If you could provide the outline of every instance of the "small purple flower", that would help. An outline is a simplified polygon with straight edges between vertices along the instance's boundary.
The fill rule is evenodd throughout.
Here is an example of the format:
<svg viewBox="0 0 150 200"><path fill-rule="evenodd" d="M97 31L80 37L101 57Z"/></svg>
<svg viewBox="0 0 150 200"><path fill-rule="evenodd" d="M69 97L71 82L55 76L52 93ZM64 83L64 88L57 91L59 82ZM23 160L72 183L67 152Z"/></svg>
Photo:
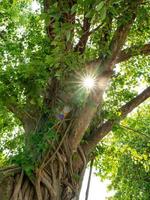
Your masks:
<svg viewBox="0 0 150 200"><path fill-rule="evenodd" d="M58 117L58 119L63 120L64 118L64 114L59 114Z"/></svg>

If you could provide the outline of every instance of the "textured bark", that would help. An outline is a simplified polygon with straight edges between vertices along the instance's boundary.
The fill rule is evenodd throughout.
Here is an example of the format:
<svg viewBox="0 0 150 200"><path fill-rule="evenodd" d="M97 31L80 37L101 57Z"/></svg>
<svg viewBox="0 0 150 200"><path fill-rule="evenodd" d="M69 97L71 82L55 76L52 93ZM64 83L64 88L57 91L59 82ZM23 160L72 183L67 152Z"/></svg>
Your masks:
<svg viewBox="0 0 150 200"><path fill-rule="evenodd" d="M136 53L133 54L132 49L125 50L121 51L131 27L135 19L138 7L142 0L138 0L136 1L127 1L128 9L127 13L122 13L120 21L124 19L124 15L129 15L129 19L117 27L116 30L108 47L111 53L102 56L102 57L88 64L85 68L92 67L98 68L98 73L97 78L98 86L93 93L91 93L82 108L76 108L71 110L69 114L71 119L67 116L60 124L59 128L56 126L59 139L52 144L52 148L48 149L45 155L39 155L35 171L29 176L25 173L25 169L17 167L8 167L10 168L0 170L0 200L74 200L78 199L82 181L86 166L90 156L89 155L92 150L104 136L109 133L116 122L116 120L110 120L99 126L93 131L87 139L87 143L81 146L83 137L85 136L87 130L90 126L90 124L97 111L98 106L100 109L103 102L103 93L105 92L107 84L111 78L113 66L117 63L129 59L131 55L136 55ZM47 111L40 112L29 104L24 110L20 110L17 104L6 105L9 110L15 114L17 118L19 118L23 125L26 133L37 133L44 129L50 113L50 108L57 108L56 101L60 88L60 82L55 78L48 80L43 103L43 107L47 109ZM89 35L91 34L99 28L99 26L91 31L90 30L90 19L87 18L85 12L85 17L83 23L83 34L79 40L79 43L73 48L72 40L74 32L72 27L70 41L67 41L66 35L62 35L61 39L65 45L64 49L66 52L71 49L78 52L80 54L84 53ZM72 26L75 22L75 13L71 13L71 8L76 2L76 0L70 1L57 1L61 16L59 20L62 27L63 23L70 23ZM122 119L137 106L147 98L150 93L148 88L148 92L142 94L121 108L122 115L121 118ZM55 19L50 15L49 21L46 25L47 34L51 42L57 36L55 35L54 27ZM54 1L44 0L44 12L49 16L49 10ZM148 54L149 50L149 44L148 46L144 46L140 53ZM64 4L67 5L68 13L64 8ZM31 152L34 151L29 144L27 140L27 145L31 148ZM74 116L74 109L78 115ZM66 96L68 95L63 91ZM104 33L105 36L108 33ZM66 119L67 123L64 122Z"/></svg>
<svg viewBox="0 0 150 200"><path fill-rule="evenodd" d="M70 134L70 138L71 148L72 152L75 152L82 139L94 116L97 110L97 109L99 105L99 109L102 105L103 99L103 94L111 77L112 73L111 69L110 71L104 71L97 79L98 85L94 92L90 95L81 112L79 112L78 116L74 121L72 132L71 136Z"/></svg>
<svg viewBox="0 0 150 200"><path fill-rule="evenodd" d="M0 174L1 179L0 182L0 200L78 200L80 190L81 186L81 181L82 183L85 167L77 171L74 170L72 163L66 160L65 156L57 152L53 159L49 159L42 165L38 168L32 176L28 176L21 168L12 167L11 172L9 168L1 169ZM48 160L51 162L47 162Z"/></svg>
<svg viewBox="0 0 150 200"><path fill-rule="evenodd" d="M150 97L150 86L143 91L143 92L127 103L121 107L118 111L122 112L120 118L116 119L112 119L105 122L106 123L101 124L94 130L91 133L87 139L87 143L83 145L84 150L87 154L92 151L92 150L99 142L100 141L111 131L114 125L118 123L122 120L134 109Z"/></svg>
<svg viewBox="0 0 150 200"><path fill-rule="evenodd" d="M0 200L61 200L77 200L79 195L80 187L81 189L81 184L87 163L83 150L79 146L77 151L73 154L70 154L70 146L68 138L68 134L72 123L70 121L67 126L64 130L63 123L56 128L60 135L61 135L60 140L54 143L52 147L49 140L50 147L45 153L44 155L39 155L37 159L35 169L33 173L29 175L26 172L26 168L12 166L4 169L0 169ZM34 152L34 146L29 144L27 139L27 147L30 148L30 153ZM60 130L63 132L59 132Z"/></svg>
<svg viewBox="0 0 150 200"><path fill-rule="evenodd" d="M117 59L116 63L120 63L121 62L126 61L135 56L142 55L150 55L150 43L146 44L142 46L140 46L136 45L129 48L127 48L121 51L120 54Z"/></svg>
<svg viewBox="0 0 150 200"><path fill-rule="evenodd" d="M83 24L83 28L81 29L83 29L83 33L79 41L75 47L75 49L73 50L80 52L81 55L84 51L86 46L86 44L88 40L88 38L90 34L90 21L89 23L90 20L86 17L84 16Z"/></svg>

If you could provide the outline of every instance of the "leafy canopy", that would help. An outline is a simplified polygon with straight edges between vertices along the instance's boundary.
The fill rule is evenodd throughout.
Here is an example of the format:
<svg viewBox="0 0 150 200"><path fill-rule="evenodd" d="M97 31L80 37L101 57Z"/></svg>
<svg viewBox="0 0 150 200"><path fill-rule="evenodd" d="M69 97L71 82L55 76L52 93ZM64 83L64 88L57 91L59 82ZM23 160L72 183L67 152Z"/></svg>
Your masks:
<svg viewBox="0 0 150 200"><path fill-rule="evenodd" d="M149 192L150 182L150 156L149 158L150 152L150 126L149 122L150 118L149 112L150 106L149 104L141 107L134 113L125 120L118 126L114 127L113 131L107 138L103 140L100 147L101 151L101 156L98 157L95 162L97 169L99 170L98 175L103 179L110 179L111 181L109 188L115 190L115 195L109 199L116 200L121 200L136 199L141 200L143 199L148 200L150 196Z"/></svg>
<svg viewBox="0 0 150 200"><path fill-rule="evenodd" d="M0 5L0 159L0 165L6 165L14 160L19 164L25 165L26 171L32 171L39 153L43 154L48 147L47 141L54 141L59 140L59 136L55 132L52 127L59 122L58 116L61 112L66 102L56 96L56 100L49 110L45 105L46 88L54 81L54 87L59 89L52 92L53 96L57 93L62 92L60 96L70 97L69 107L81 110L85 103L87 96L86 92L79 87L78 81L82 75L86 73L85 66L91 60L100 58L102 60L111 55L111 42L117 28L125 25L130 19L130 11L127 4L131 1L115 0L106 1L92 0L79 0L69 7L67 3L60 4L56 1L51 1L50 9L45 6L43 1L37 1L40 9L34 10L32 5L33 1L26 0L14 1L1 0ZM104 142L102 149L97 146L99 156L96 161L96 165L100 170L101 177L112 179L112 186L117 192L114 199L130 199L129 194L134 199L149 199L148 193L149 181L149 163L148 150L149 144L146 138L149 134L149 106L145 106L140 109L140 114L136 114L130 117L119 126L114 127L113 132ZM140 48L149 41L150 30L149 27L150 5L144 0L137 12L137 16L129 32L125 43L122 49L130 49L129 53L138 56L132 57L124 62L115 65L113 69L113 74L104 95L103 107L97 111L81 142L86 144L86 138L96 126L97 128L98 123L113 119L119 119L121 114L119 108L137 95L139 90L141 90L150 84L149 69L150 59L142 54L138 53ZM36 120L40 118L41 113L46 113L50 111L49 117L43 130L39 130L39 135L32 135L29 140L36 150L28 157L29 161L24 159L29 153L24 142L29 138L24 135L25 129L25 122L29 119L34 124ZM140 135L132 132L143 132ZM51 27L48 25L51 19ZM97 71L102 72L102 68ZM103 154L100 153L103 148Z"/></svg>

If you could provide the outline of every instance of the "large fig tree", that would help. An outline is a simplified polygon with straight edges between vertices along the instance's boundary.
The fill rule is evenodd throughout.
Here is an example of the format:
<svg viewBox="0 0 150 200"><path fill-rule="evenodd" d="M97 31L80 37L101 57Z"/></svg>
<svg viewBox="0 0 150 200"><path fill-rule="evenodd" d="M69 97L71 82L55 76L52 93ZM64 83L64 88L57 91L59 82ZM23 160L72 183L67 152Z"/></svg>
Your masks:
<svg viewBox="0 0 150 200"><path fill-rule="evenodd" d="M78 199L85 170L88 162L97 155L99 142L123 119L135 108L150 97L148 56L150 52L150 45L148 41L150 32L149 25L150 6L147 0L45 0L33 1L22 0L18 1L12 0L1 0L0 5L0 106L0 131L1 144L0 155L1 159L0 180L0 200L65 200ZM139 86L146 87L138 93ZM37 4L38 10L33 6Z"/></svg>

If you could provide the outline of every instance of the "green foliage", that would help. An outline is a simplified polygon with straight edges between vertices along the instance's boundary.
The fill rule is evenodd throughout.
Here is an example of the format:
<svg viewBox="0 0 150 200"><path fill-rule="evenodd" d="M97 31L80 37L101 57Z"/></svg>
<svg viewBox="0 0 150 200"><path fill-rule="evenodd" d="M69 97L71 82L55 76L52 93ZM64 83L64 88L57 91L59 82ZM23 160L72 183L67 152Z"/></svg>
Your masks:
<svg viewBox="0 0 150 200"><path fill-rule="evenodd" d="M49 67L44 63L44 59L46 52L47 47L45 45L47 44L44 31L43 31L44 25L39 15L32 14L30 10L26 9L28 8L25 2L21 1L18 3L10 4L3 1L1 4L1 15L4 16L0 18L2 30L0 44L1 42L1 52L0 56L1 60L0 65L1 65L0 74L0 95L3 101L8 101L8 95L9 97L9 101L13 102L17 100L20 105L25 104L29 98L36 102L37 96L41 94L41 91L46 82L48 75L45 70ZM24 21L21 20L24 19Z"/></svg>
<svg viewBox="0 0 150 200"><path fill-rule="evenodd" d="M118 109L119 108L124 104L129 101L133 98L141 91L147 86L149 85L149 77L148 73L149 69L150 61L149 57L139 56L139 59L135 58L131 58L130 60L125 63L121 63L121 64L116 66L114 70L115 73L113 78L111 80L108 90L106 91L102 114L104 119L109 119L119 116Z"/></svg>
<svg viewBox="0 0 150 200"><path fill-rule="evenodd" d="M23 131L21 127L20 128L20 123L18 119L15 118L13 114L9 112L4 108L0 110L0 159L1 157L0 166L8 164L10 157L11 156L17 154L22 147L24 139L23 135Z"/></svg>
<svg viewBox="0 0 150 200"><path fill-rule="evenodd" d="M120 15L126 8L124 1L110 1L107 3L104 1L90 1L79 1L72 7L71 12L76 14L78 19L74 25L69 23L62 23L62 13L57 3L52 4L49 15L41 11L37 12L33 12L31 8L31 1L15 1L9 3L8 1L2 1L0 7L0 20L1 26L0 49L0 63L1 67L0 72L0 93L2 104L8 104L17 101L20 107L26 104L32 104L42 106L43 95L43 91L49 77L55 77L61 81L62 88L65 79L71 73L84 67L84 61L92 59L100 55L105 56L108 52L108 46L103 35L104 30L109 33L107 35L108 45L116 28L116 21ZM137 19L128 36L127 44L131 45L135 43L144 42L148 40L149 9L147 3L141 7L141 8ZM91 29L102 24L90 37L84 55L80 55L72 50L66 51L67 42L70 41L75 45L81 36L83 32L81 25L82 23L84 13L85 12L87 17L91 22ZM136 85L136 78L140 76L137 72L139 67L139 63L137 63L138 67L134 71L123 75L117 74L118 78L114 78L115 82L114 84L120 85L123 89L118 93L123 95L122 100L118 99L119 102L129 99L128 96L132 97L131 93L121 86L124 85ZM48 39L45 29L45 24L49 22L49 17L53 17L55 21L53 26L54 32L57 36L53 39ZM110 16L114 18L112 27L106 26L106 25ZM128 67L129 65L133 66L132 62L129 62L125 70L134 67ZM73 36L70 30L75 27L75 35ZM144 59L139 59L141 63L140 66L143 66ZM142 32L137 33L142 23ZM66 5L63 5L63 9L68 9ZM120 90L114 86L113 86L113 90ZM66 42L63 41L66 36ZM142 18L144 12L144 19ZM145 70L146 66L142 68ZM144 29L143 26L143 20L144 22ZM134 76L134 79L130 79ZM111 91L111 96L113 95Z"/></svg>
<svg viewBox="0 0 150 200"><path fill-rule="evenodd" d="M28 175L32 175L32 174L38 166L39 165L41 160L45 154L48 150L52 149L53 145L53 143L57 141L58 139L58 135L57 137L56 132L53 128L53 127L52 123L47 123L44 129L40 132L31 133L26 139L27 140L20 151L14 156L13 155L10 159L10 162L16 164L20 165L25 170Z"/></svg>
<svg viewBox="0 0 150 200"><path fill-rule="evenodd" d="M150 125L149 123L150 115L149 111L150 107L149 105L142 107L129 117L121 123L121 125L115 128L115 129L103 142L102 148L104 149L100 156L98 156L96 162L96 166L99 170L98 175L103 179L110 179L111 181L109 188L115 190L115 195L109 199L127 200L129 199L148 200L150 197L149 195L150 179L150 145L149 141L150 137Z"/></svg>
<svg viewBox="0 0 150 200"><path fill-rule="evenodd" d="M129 14L128 3L132 1L116 0L79 0L72 7L68 7L67 1L51 1L50 9L45 13L43 6L43 1L39 0L40 9L34 12L31 7L32 1L28 0L12 1L2 0L0 3L0 166L6 165L10 163L16 163L22 166L29 175L33 172L43 154L60 138L52 126L59 122L56 118L66 104L56 96L55 102L52 102L52 110L45 108L44 104L45 90L49 81L54 79L59 85L56 91L51 91L50 98L61 91L63 95L69 97L73 108L82 108L88 95L84 89L81 89L80 80L85 71L85 63L91 60L99 57L103 60L110 52L111 41L116 29L121 26L129 20ZM97 147L93 153L97 155L96 167L101 170L99 174L103 178L108 178L112 180L112 186L117 192L113 199L125 200L132 199L149 199L148 189L150 181L149 178L149 149L150 145L147 138L150 132L148 107L142 107L139 114L131 116L119 126L115 126L111 135ZM134 97L144 88L150 83L149 71L150 59L141 55L130 59L127 61L115 66L113 76L104 95L104 101L102 110L98 110L82 142L86 142L86 136L96 127L98 123L110 119L118 119L120 116L119 108ZM123 48L127 48L133 45L141 46L149 41L150 28L150 5L145 1L143 1ZM49 123L45 123L41 130L33 132L30 137L24 135L24 122L30 114L30 122L33 122L32 114L40 116L43 110L51 118ZM74 50L84 32L84 18L91 23L89 36L83 55ZM64 20L68 11L71 16L76 15L75 19L75 23L70 23ZM51 25L52 33L48 38L47 29L51 19L52 21ZM14 109L17 115L10 114ZM88 106L92 106L92 101ZM20 119L24 116L23 120Z"/></svg>

